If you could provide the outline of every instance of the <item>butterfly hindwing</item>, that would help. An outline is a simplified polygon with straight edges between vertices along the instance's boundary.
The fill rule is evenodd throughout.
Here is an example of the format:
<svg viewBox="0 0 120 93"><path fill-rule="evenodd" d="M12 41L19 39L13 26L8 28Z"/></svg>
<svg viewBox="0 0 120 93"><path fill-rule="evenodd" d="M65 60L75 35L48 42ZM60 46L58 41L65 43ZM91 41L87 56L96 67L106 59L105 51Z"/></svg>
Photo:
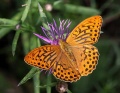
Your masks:
<svg viewBox="0 0 120 93"><path fill-rule="evenodd" d="M76 60L80 75L82 76L86 76L91 73L92 73L93 69L94 71L98 62L99 54L99 53L96 47L92 45L82 45L80 46L75 46L77 47L73 46L72 45L71 49L73 53L75 56Z"/></svg>
<svg viewBox="0 0 120 93"><path fill-rule="evenodd" d="M75 67L71 65L70 61L64 53L61 53L61 56L58 62L55 63L52 68L53 70L53 75L57 78L63 80L61 81L70 82L74 82L80 79L81 75L80 75L79 71L72 67Z"/></svg>
<svg viewBox="0 0 120 93"><path fill-rule="evenodd" d="M96 65L98 64L99 57L99 53L97 48L95 46L89 45L84 45L86 58L82 61L82 63L80 67L81 70L80 71L81 76L86 76L91 73L92 73L92 71L96 69Z"/></svg>

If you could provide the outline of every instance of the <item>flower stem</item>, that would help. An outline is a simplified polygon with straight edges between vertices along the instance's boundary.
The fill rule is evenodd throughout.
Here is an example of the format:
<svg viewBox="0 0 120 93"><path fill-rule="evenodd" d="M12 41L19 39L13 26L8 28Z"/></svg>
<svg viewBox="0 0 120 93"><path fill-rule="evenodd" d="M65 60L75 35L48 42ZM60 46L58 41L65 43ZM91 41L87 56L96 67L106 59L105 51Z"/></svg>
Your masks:
<svg viewBox="0 0 120 93"><path fill-rule="evenodd" d="M40 86L40 71L36 73L33 78L34 86L34 93L40 93L40 88L37 86ZM38 47L41 46L39 39L35 40L37 41L37 45Z"/></svg>
<svg viewBox="0 0 120 93"><path fill-rule="evenodd" d="M34 93L40 93L40 88L37 86L40 86L40 72L38 72L34 75L33 79L34 83Z"/></svg>
<svg viewBox="0 0 120 93"><path fill-rule="evenodd" d="M51 83L51 75L47 76L47 85L50 85ZM46 89L47 93L51 93L51 86L47 86Z"/></svg>

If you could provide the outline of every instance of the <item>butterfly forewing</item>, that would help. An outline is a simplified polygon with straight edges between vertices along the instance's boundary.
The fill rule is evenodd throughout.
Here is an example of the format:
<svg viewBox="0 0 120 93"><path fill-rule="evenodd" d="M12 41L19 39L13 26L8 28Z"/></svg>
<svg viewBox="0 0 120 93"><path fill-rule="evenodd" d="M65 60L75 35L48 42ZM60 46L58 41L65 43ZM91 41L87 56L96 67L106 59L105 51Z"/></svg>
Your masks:
<svg viewBox="0 0 120 93"><path fill-rule="evenodd" d="M32 66L38 67L45 70L51 69L49 68L54 64L55 64L57 58L60 53L60 47L56 45L46 45L44 46L43 46L36 48L30 52L25 56L24 61L28 64Z"/></svg>
<svg viewBox="0 0 120 93"><path fill-rule="evenodd" d="M100 16L93 16L89 18L87 18L87 19L83 21L75 27L69 35L66 41L68 43L71 45L87 44L93 44L97 42L99 38L100 34L100 31L102 23L102 17Z"/></svg>

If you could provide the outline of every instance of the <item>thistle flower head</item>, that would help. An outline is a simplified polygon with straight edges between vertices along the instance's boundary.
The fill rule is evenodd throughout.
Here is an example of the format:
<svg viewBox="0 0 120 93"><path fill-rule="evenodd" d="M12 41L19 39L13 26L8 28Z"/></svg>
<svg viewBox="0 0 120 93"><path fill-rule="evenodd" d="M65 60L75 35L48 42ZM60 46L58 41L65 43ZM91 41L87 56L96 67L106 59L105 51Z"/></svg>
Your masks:
<svg viewBox="0 0 120 93"><path fill-rule="evenodd" d="M71 21L69 20L59 20L60 23L59 26L57 24L55 20L53 20L53 23L48 23L47 26L48 24L48 29L47 29L43 27L41 27L43 32L45 36L42 36L38 34L34 33L34 35L35 35L39 38L52 45L58 45L59 40L62 39L64 41L65 41L69 33L70 32L69 27L71 23Z"/></svg>

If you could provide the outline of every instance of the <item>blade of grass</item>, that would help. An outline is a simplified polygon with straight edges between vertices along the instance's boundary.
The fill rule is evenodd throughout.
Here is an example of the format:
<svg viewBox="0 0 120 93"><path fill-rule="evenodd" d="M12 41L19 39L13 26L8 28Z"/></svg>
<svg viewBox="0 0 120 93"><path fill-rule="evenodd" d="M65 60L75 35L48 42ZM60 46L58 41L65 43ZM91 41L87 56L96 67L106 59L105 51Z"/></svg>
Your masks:
<svg viewBox="0 0 120 93"><path fill-rule="evenodd" d="M0 31L0 39L10 32L11 30L15 28L16 27L11 27L7 28L1 28ZM21 15L21 12L18 13L14 16L10 19L12 20L16 20L16 22L18 21ZM15 24L16 24L17 23L15 23Z"/></svg>
<svg viewBox="0 0 120 93"><path fill-rule="evenodd" d="M10 19L0 18L0 26L3 25L8 25L15 26L18 22L19 21L15 21Z"/></svg>
<svg viewBox="0 0 120 93"><path fill-rule="evenodd" d="M41 22L42 20L42 24L46 29L47 27L46 22L47 24L47 18L44 12L43 13L43 9L40 4L41 3L38 3L38 7L40 16Z"/></svg>
<svg viewBox="0 0 120 93"><path fill-rule="evenodd" d="M13 57L15 55L16 45L17 47L17 42L21 32L21 30L17 30L19 31L16 31L12 44L12 51Z"/></svg>
<svg viewBox="0 0 120 93"><path fill-rule="evenodd" d="M29 42L30 44L29 39L29 34L24 32L24 34L23 32L21 36L22 38L22 42L23 46L24 54L27 54L29 51L29 44L30 46Z"/></svg>
<svg viewBox="0 0 120 93"><path fill-rule="evenodd" d="M54 9L61 10L65 12L77 14L88 15L94 15L102 13L98 10L94 8L81 6L78 6L70 4L64 4L63 2L57 1L56 2L55 1L53 5ZM84 12L83 13L83 11L84 11Z"/></svg>
<svg viewBox="0 0 120 93"><path fill-rule="evenodd" d="M67 4L65 4L66 11L72 13L76 13L86 15L93 15L100 14L100 11L96 9L90 7L78 6ZM83 13L83 11L84 11L84 12Z"/></svg>
<svg viewBox="0 0 120 93"><path fill-rule="evenodd" d="M68 88L67 93L72 93Z"/></svg>
<svg viewBox="0 0 120 93"><path fill-rule="evenodd" d="M58 83L55 82L48 85L44 85L40 86L37 87L44 88L45 88L49 86L52 87L56 85Z"/></svg>
<svg viewBox="0 0 120 93"><path fill-rule="evenodd" d="M91 0L91 5L90 5L92 8L96 8L97 4L96 5L96 0Z"/></svg>
<svg viewBox="0 0 120 93"><path fill-rule="evenodd" d="M30 9L31 1L32 0L28 0L26 4L25 11L24 9L23 14L21 20L23 22L24 22L27 16Z"/></svg>
<svg viewBox="0 0 120 93"><path fill-rule="evenodd" d="M114 49L116 56L116 65L119 66L120 66L120 52L119 43L117 42L112 42L113 44L112 45Z"/></svg>
<svg viewBox="0 0 120 93"><path fill-rule="evenodd" d="M0 40L2 38L11 31L12 28L13 30L13 27L8 27L10 28L1 28L0 31Z"/></svg>
<svg viewBox="0 0 120 93"><path fill-rule="evenodd" d="M114 0L109 0L107 1L105 2L107 3L103 3L102 8L101 6L100 10L103 11L108 7L111 5Z"/></svg>
<svg viewBox="0 0 120 93"><path fill-rule="evenodd" d="M15 51L16 49L17 43L21 30L18 30L15 35L13 40L12 47L12 51L13 57L15 55ZM28 0L27 3L27 4L24 11L22 16L21 21L24 22L27 16L28 12L30 8L31 2L31 0Z"/></svg>
<svg viewBox="0 0 120 93"><path fill-rule="evenodd" d="M18 85L19 86L23 84L34 76L36 72L40 71L40 69L38 68L33 67L27 74L20 82Z"/></svg>

